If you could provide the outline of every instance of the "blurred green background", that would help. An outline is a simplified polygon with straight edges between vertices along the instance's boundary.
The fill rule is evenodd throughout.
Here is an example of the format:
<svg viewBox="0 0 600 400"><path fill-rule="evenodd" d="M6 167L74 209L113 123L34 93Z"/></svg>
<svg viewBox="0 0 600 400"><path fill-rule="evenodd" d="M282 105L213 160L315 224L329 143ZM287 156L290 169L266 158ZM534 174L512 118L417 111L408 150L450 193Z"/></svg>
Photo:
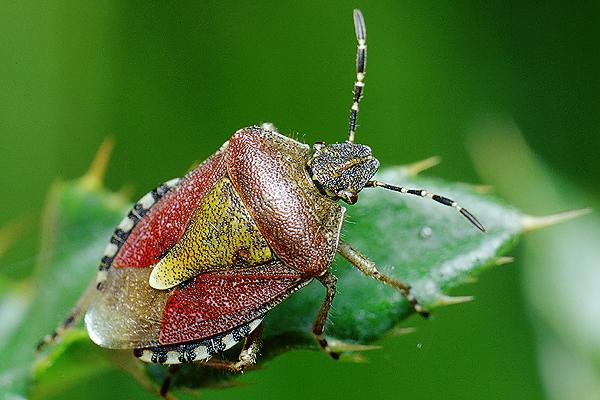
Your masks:
<svg viewBox="0 0 600 400"><path fill-rule="evenodd" d="M362 8L367 24L369 49L365 96L359 117L358 141L369 144L384 166L407 163L433 155L442 155L444 163L429 174L483 184L471 161L467 146L478 134L479 122L491 117L512 120L552 173L577 185L586 195L570 202L572 208L598 204L600 171L600 70L597 41L600 36L599 2L557 2L473 1L431 2L409 1L350 2L342 0L331 2L140 2L66 1L44 2L3 1L0 5L0 166L3 191L0 226L21 217L37 221L51 181L81 176L104 137L114 136L116 146L106 181L109 188L129 187L137 197L164 180L180 175L195 161L208 157L238 128L265 121L307 142L345 140L354 71L355 44L351 9ZM243 387L209 392L210 398L277 398L336 397L349 399L406 397L411 399L558 398L541 380L532 313L522 291L522 274L526 266L518 261L522 248L515 250L516 263L484 274L477 284L462 288L458 294L474 294L476 302L442 309L429 321L411 320L405 325L418 326L417 333L383 340L384 349L369 353L369 364L334 363L319 352L294 352L272 360L264 371L242 377ZM128 388L137 384L116 370L70 386L58 398L131 398ZM38 232L32 226L25 238L5 255L0 272L5 280L17 281L30 273L36 251ZM527 204L515 204L534 214L561 211L535 200L533 191ZM140 387L139 398L150 396Z"/></svg>

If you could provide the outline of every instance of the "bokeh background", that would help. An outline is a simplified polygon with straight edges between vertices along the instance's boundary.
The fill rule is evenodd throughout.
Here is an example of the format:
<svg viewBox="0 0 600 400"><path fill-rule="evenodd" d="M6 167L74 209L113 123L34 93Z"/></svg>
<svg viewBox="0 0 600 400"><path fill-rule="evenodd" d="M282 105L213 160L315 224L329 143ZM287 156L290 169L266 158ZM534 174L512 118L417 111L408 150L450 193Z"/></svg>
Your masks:
<svg viewBox="0 0 600 400"><path fill-rule="evenodd" d="M567 201L571 208L596 205L600 197L600 68L597 42L600 35L599 2L448 1L435 3L416 1L193 2L9 1L0 3L0 181L3 187L0 226L21 218L32 221L25 237L4 256L0 272L5 280L17 281L29 275L37 249L37 223L47 191L53 180L81 176L104 137L115 137L116 146L106 180L109 188L127 187L137 197L164 180L181 175L193 162L210 156L237 128L270 120L284 133L296 135L306 142L345 140L354 71L355 44L351 9L362 8L367 24L369 50L365 96L359 117L358 141L369 144L384 166L407 163L438 154L444 163L428 174L475 183L484 183L471 158L489 124L484 121L505 121L512 131L519 131L550 174L578 194ZM439 310L430 321L410 320L404 325L418 327L414 334L382 340L383 349L368 354L369 364L334 363L319 352L293 352L271 361L265 370L242 377L240 387L206 393L211 398L342 398L349 399L406 397L411 399L568 398L548 381L535 308L528 299L525 276L528 266L518 259L529 249L515 248L516 263L484 273L476 284L461 288L456 294L476 295L474 302ZM55 398L126 398L151 396L117 369L71 383L66 378L64 391ZM513 200L530 214L562 211L538 193L519 187L522 202ZM599 358L593 359L583 395L597 396ZM495 172L510 182L512 166L499 164ZM600 311L600 304L588 304L592 317ZM497 153L511 153L511 146L498 146ZM544 253L543 244L534 250Z"/></svg>

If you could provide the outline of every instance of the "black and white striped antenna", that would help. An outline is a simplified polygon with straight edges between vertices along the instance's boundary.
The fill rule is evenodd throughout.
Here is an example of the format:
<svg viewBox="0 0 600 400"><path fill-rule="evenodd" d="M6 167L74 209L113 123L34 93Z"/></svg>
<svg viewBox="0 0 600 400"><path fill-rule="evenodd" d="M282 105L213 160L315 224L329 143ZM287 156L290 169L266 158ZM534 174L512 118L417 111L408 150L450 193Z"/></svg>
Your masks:
<svg viewBox="0 0 600 400"><path fill-rule="evenodd" d="M348 142L354 143L356 128L357 117L359 109L359 103L362 97L364 85L364 80L366 68L366 58L367 54L366 37L366 28L363 15L360 10L355 9L353 13L355 30L356 34L357 42L356 71L356 80L354 84L353 97L353 102L351 108L349 123L349 127Z"/></svg>

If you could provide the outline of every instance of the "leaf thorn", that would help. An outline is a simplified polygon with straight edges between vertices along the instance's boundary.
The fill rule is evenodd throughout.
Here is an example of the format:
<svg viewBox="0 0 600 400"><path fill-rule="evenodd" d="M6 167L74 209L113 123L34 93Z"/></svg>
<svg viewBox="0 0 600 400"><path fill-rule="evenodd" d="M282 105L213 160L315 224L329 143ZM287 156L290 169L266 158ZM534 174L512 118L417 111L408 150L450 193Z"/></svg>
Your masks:
<svg viewBox="0 0 600 400"><path fill-rule="evenodd" d="M592 208L584 208L575 210L543 216L537 216L523 215L521 221L525 232L528 232L554 225L588 214L592 212Z"/></svg>
<svg viewBox="0 0 600 400"><path fill-rule="evenodd" d="M417 175L423 171L433 167L437 165L441 162L441 158L438 156L433 156L426 159L418 161L407 165L403 167L407 172L408 175L412 177Z"/></svg>
<svg viewBox="0 0 600 400"><path fill-rule="evenodd" d="M442 295L437 299L436 304L438 306L443 306L466 303L474 300L474 296L454 296Z"/></svg>
<svg viewBox="0 0 600 400"><path fill-rule="evenodd" d="M497 266L499 266L507 264L514 262L514 258L509 256L503 256L499 257L494 260L494 264Z"/></svg>
<svg viewBox="0 0 600 400"><path fill-rule="evenodd" d="M81 184L91 190L101 188L103 180L114 145L114 139L111 137L107 137L102 143L97 151L95 156L88 170L81 179Z"/></svg>
<svg viewBox="0 0 600 400"><path fill-rule="evenodd" d="M494 188L492 185L480 184L477 184L472 186L472 187L475 191L476 192L482 194L486 194L494 192Z"/></svg>
<svg viewBox="0 0 600 400"><path fill-rule="evenodd" d="M418 330L414 327L402 327L398 326L389 331L387 335L391 337L400 336L401 336L414 333Z"/></svg>
<svg viewBox="0 0 600 400"><path fill-rule="evenodd" d="M342 341L332 338L328 338L329 348L335 352L358 351L365 351L376 350L381 348L381 346L375 345L366 345L354 343L350 343Z"/></svg>

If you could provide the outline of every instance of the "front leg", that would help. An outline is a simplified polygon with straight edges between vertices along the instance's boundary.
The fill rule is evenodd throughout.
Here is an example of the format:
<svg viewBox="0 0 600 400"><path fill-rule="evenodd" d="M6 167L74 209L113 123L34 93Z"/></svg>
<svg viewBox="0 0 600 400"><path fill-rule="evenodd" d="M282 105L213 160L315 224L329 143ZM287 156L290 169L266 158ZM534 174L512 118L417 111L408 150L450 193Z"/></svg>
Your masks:
<svg viewBox="0 0 600 400"><path fill-rule="evenodd" d="M425 318L429 317L430 313L422 307L410 292L410 285L395 279L379 272L375 264L355 249L349 244L340 240L338 248L338 252L349 262L363 273L399 290L405 297L413 307L415 311Z"/></svg>

